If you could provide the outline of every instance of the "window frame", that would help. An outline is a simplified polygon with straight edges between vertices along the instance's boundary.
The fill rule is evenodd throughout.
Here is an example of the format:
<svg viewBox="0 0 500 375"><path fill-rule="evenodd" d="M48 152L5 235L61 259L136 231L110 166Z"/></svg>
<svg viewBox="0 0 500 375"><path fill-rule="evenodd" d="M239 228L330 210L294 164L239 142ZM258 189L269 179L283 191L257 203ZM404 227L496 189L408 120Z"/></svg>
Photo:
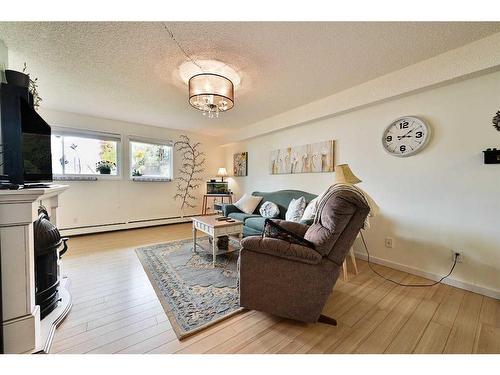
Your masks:
<svg viewBox="0 0 500 375"><path fill-rule="evenodd" d="M135 182L172 182L174 179L174 165L173 161L174 157L174 143L172 140L162 139L149 138L141 136L133 135L129 135L127 138L128 142L127 143L129 157L128 158L128 180ZM132 176L133 155L131 142L143 143L147 144L156 145L167 146L171 148L170 157L170 168L171 174L170 178L163 177L147 176Z"/></svg>
<svg viewBox="0 0 500 375"><path fill-rule="evenodd" d="M79 174L61 174L53 173L53 179L57 181L87 181L108 180L121 180L123 176L122 150L123 146L122 135L117 133L104 132L100 131L83 129L77 129L66 127L53 126L52 129L51 136L76 137L108 141L113 141L117 143L116 158L116 175L94 174L83 173ZM64 138L62 143L63 153L64 157ZM64 165L63 167L63 173L64 171Z"/></svg>

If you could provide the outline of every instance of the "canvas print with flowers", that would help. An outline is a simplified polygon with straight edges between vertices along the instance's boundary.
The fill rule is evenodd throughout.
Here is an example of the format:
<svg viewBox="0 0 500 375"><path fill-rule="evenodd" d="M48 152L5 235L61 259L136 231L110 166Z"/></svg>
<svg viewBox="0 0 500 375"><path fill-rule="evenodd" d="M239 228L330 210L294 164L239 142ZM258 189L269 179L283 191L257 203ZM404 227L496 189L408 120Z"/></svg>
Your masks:
<svg viewBox="0 0 500 375"><path fill-rule="evenodd" d="M334 152L335 140L321 142L299 146L285 148L272 151L270 155L270 174L286 174L307 173L334 172Z"/></svg>
<svg viewBox="0 0 500 375"><path fill-rule="evenodd" d="M233 175L236 176L247 176L248 174L248 153L246 152L240 152L242 153L237 153L233 155Z"/></svg>

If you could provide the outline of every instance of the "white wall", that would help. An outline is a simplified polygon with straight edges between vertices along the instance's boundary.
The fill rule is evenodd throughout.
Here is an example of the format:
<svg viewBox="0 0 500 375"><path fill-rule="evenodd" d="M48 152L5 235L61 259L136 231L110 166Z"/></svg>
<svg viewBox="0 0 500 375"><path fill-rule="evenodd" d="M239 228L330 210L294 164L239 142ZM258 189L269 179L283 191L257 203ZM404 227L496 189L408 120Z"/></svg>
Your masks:
<svg viewBox="0 0 500 375"><path fill-rule="evenodd" d="M336 140L336 164L348 163L356 175L364 181L359 185L371 195L380 206L382 212L372 222L372 228L365 233L372 256L420 273L444 276L451 266L451 248L464 252L464 260L453 274L455 284L490 294L500 298L500 231L497 224L500 214L500 165L483 165L482 151L488 147L500 147L500 133L494 130L491 123L494 113L500 109L500 73L496 72L389 101L345 114L282 130L226 146L226 166L232 170L232 153L249 151L249 177L230 178L230 186L237 196L256 190L300 189L319 194L330 185L334 177L333 173L286 175L269 175L269 151L278 148L332 139ZM388 155L383 149L381 143L382 132L391 121L403 115L418 115L430 123L433 133L430 143L420 154L407 158L399 158ZM384 248L385 236L394 237L394 249ZM355 249L362 253L362 248L358 242Z"/></svg>
<svg viewBox="0 0 500 375"><path fill-rule="evenodd" d="M105 225L163 218L176 218L181 216L180 205L179 201L174 201L173 197L176 191L176 182L135 182L130 180L128 176L128 164L126 135L134 135L161 140L177 140L180 134L187 134L191 139L202 142L202 149L207 155L204 179L214 177L218 168L223 164L223 154L221 148L216 146L216 140L210 137L192 134L175 130L105 119L91 117L70 113L47 110L42 110L41 114L48 123L53 126L102 131L122 134L122 151L123 159L121 179L104 179L96 181L62 182L72 187L61 196L60 228L65 229L69 228L95 226L91 231L121 228L125 226L98 227ZM174 151L174 178L181 162L180 153ZM184 214L201 213L201 202L199 198L197 208L186 210ZM203 182L197 194L199 196L206 190ZM65 231L67 235L76 231Z"/></svg>
<svg viewBox="0 0 500 375"><path fill-rule="evenodd" d="M239 141L308 122L341 114L402 96L447 84L456 81L500 70L500 32L490 36L465 45L363 83L328 96L265 119L250 125L228 135L226 143Z"/></svg>

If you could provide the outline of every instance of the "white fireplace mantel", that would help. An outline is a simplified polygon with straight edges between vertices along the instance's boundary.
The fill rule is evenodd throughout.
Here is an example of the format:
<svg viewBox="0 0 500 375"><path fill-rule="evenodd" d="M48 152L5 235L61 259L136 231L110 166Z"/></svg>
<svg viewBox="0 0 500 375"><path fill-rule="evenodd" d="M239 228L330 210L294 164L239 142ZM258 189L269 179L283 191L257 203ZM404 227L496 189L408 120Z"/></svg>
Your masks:
<svg viewBox="0 0 500 375"><path fill-rule="evenodd" d="M46 351L52 338L55 327L71 306L71 297L65 289L62 295L63 300L58 308L41 322L39 306L35 304L34 242L33 233L33 222L37 219L39 206L43 205L47 210L50 216L50 220L57 226L57 212L59 205L59 195L69 187L62 185L53 185L48 188L40 188L17 190L0 190L0 238L3 312L2 321L4 332L4 352L9 353L32 353L42 351Z"/></svg>

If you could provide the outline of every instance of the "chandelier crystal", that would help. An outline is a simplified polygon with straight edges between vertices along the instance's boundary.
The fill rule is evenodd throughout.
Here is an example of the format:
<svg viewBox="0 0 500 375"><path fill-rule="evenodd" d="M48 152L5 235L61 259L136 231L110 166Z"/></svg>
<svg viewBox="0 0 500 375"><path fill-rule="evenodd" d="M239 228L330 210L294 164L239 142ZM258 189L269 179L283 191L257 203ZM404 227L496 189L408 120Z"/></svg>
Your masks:
<svg viewBox="0 0 500 375"><path fill-rule="evenodd" d="M217 118L221 112L229 111L234 105L234 86L231 80L221 75L212 73L202 73L192 76L189 80L188 84L189 88L189 103L195 108L203 112L203 114L209 118Z"/></svg>

